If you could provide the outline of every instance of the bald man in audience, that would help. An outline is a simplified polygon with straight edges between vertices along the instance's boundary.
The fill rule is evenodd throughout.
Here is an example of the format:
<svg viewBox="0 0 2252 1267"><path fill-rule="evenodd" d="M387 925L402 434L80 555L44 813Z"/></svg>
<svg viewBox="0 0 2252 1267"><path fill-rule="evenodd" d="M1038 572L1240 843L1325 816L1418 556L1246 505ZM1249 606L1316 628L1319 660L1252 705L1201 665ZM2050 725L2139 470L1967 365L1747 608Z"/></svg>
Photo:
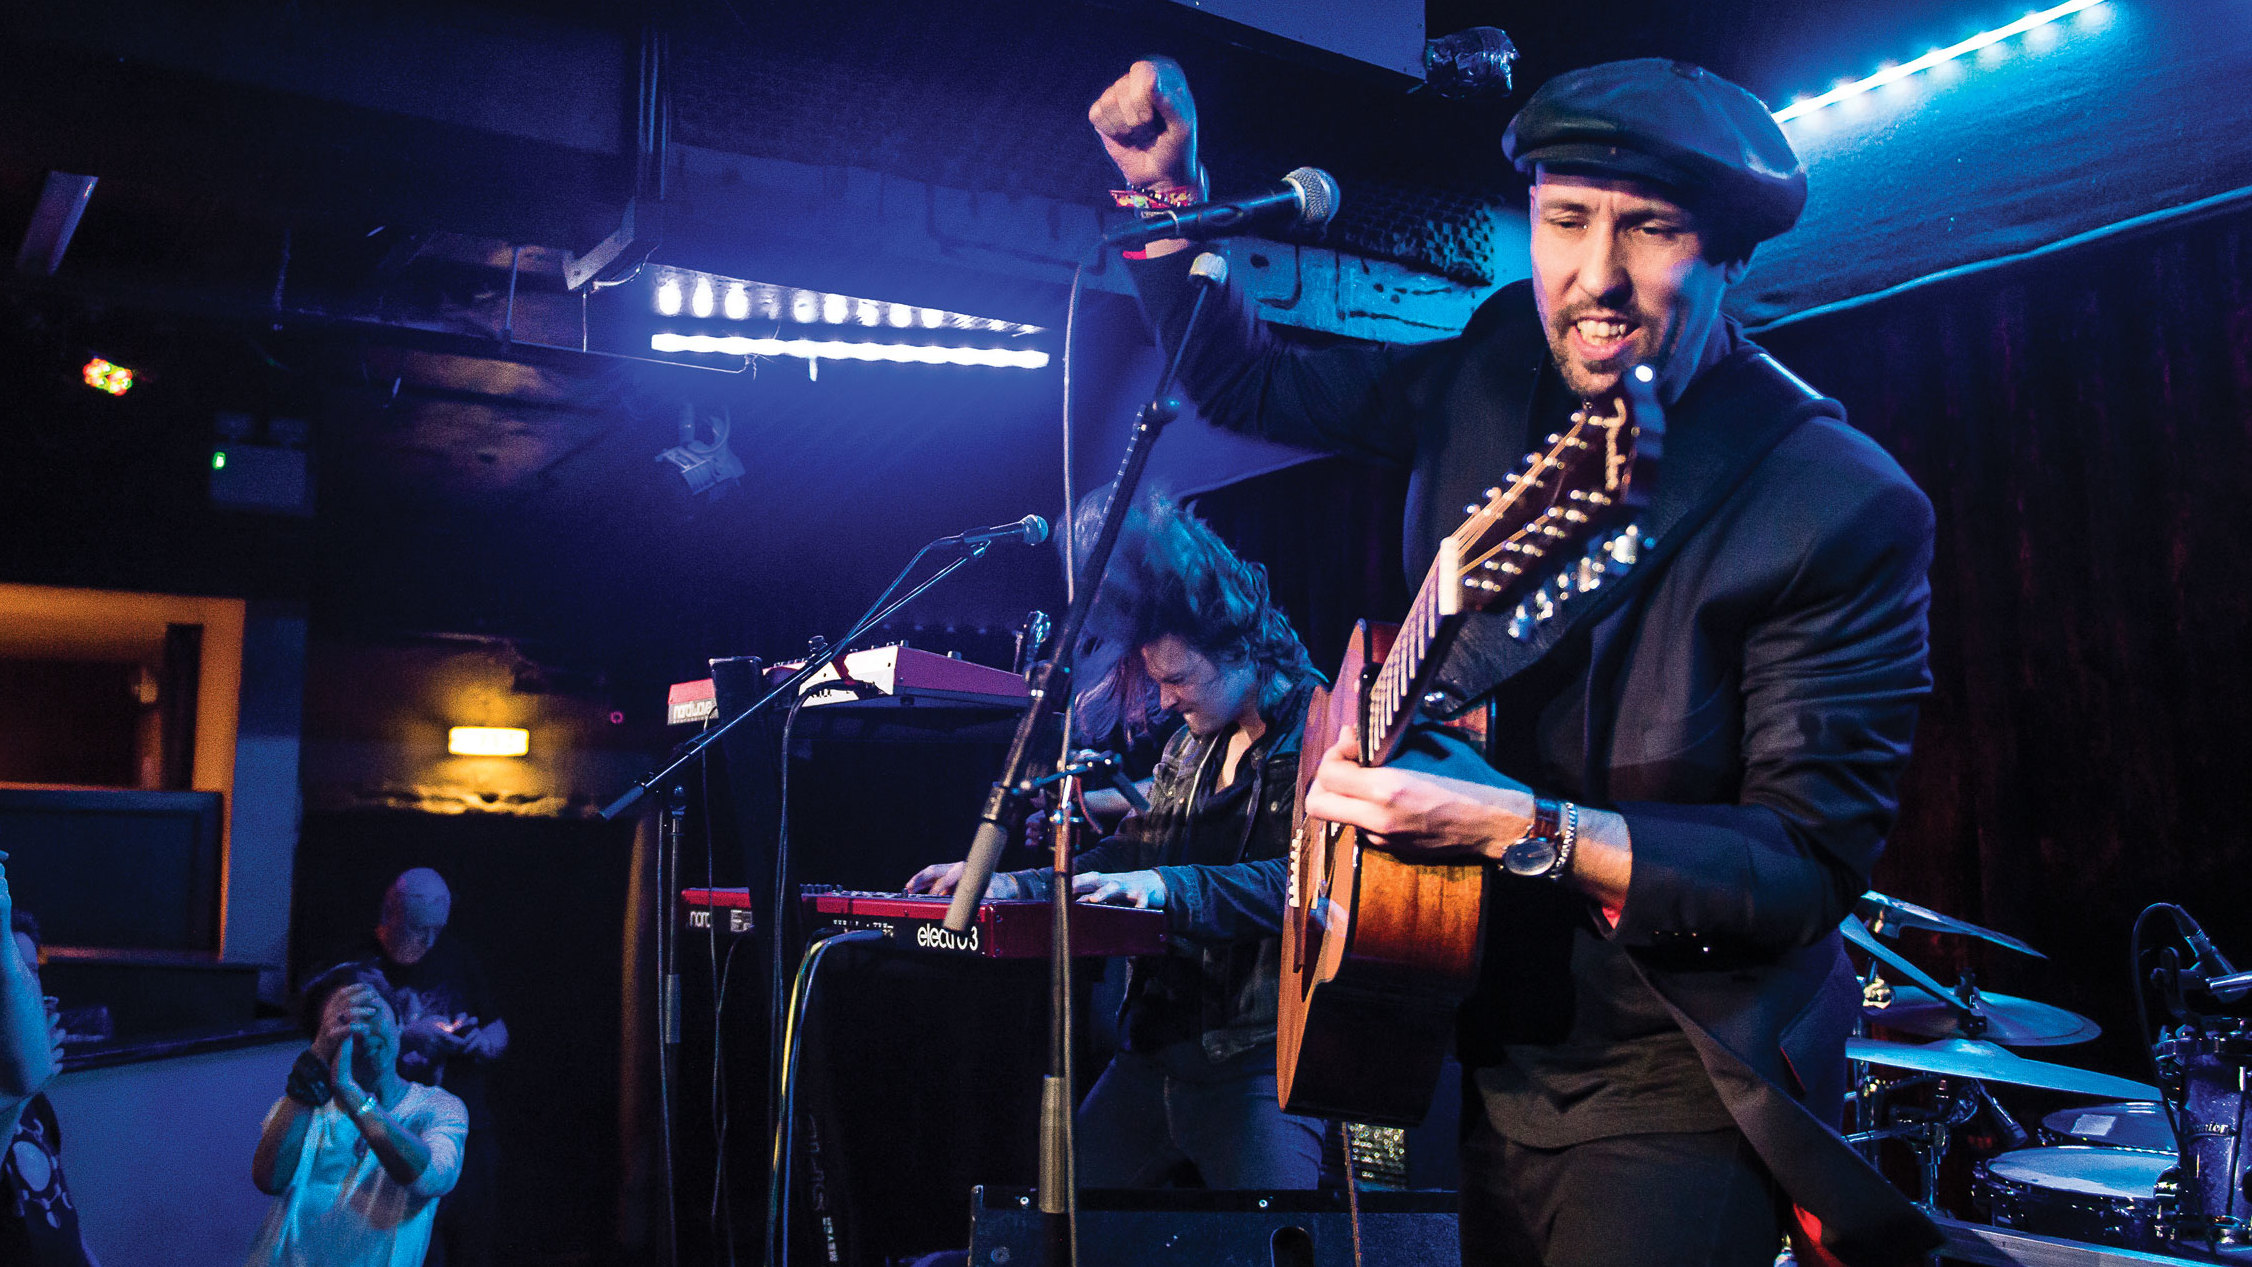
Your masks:
<svg viewBox="0 0 2252 1267"><path fill-rule="evenodd" d="M397 990L401 1003L398 1073L412 1081L444 1087L464 1102L470 1128L459 1183L439 1208L431 1261L454 1267L483 1267L492 1262L493 1201L498 1149L486 1092L487 1067L504 1056L511 1040L474 949L447 932L453 897L443 877L427 867L401 872L384 893L372 941L359 952Z"/></svg>

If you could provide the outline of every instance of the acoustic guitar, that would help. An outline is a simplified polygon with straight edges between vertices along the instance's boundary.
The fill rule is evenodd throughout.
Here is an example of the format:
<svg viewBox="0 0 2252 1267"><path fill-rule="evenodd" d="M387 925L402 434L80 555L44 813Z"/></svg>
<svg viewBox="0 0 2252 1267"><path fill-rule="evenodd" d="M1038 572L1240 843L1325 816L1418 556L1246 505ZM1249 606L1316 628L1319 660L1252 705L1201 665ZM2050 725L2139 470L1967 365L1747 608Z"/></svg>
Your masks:
<svg viewBox="0 0 2252 1267"><path fill-rule="evenodd" d="M1453 1035L1456 1009L1474 986L1483 945L1484 863L1414 864L1365 843L1355 829L1305 816L1305 795L1321 758L1348 723L1357 728L1360 763L1379 767L1394 758L1460 628L1471 613L1507 613L1511 637L1533 639L1544 624L1593 605L1595 592L1621 582L1645 544L1632 521L1654 485L1664 426L1647 367L1634 368L1611 414L1574 413L1569 430L1553 435L1443 541L1402 625L1360 624L1332 688L1316 692L1307 716L1286 910L1277 1055L1280 1101L1292 1113L1396 1125L1421 1123Z"/></svg>

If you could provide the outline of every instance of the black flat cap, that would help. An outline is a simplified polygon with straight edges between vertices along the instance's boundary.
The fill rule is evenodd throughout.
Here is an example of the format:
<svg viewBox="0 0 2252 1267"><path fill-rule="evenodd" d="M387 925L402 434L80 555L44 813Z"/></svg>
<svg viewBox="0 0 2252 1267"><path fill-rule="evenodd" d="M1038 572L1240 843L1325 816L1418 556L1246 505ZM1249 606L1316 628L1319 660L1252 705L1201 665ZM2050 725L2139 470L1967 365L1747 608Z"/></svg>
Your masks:
<svg viewBox="0 0 2252 1267"><path fill-rule="evenodd" d="M1510 124L1502 140L1506 156L1527 175L1537 166L1618 174L1652 181L1675 191L1686 204L1730 221L1726 230L1744 236L1747 246L1783 233L1795 223L1807 199L1806 171L1766 107L1748 91L1693 64L1654 58L1610 62L1557 75L1537 90Z"/></svg>

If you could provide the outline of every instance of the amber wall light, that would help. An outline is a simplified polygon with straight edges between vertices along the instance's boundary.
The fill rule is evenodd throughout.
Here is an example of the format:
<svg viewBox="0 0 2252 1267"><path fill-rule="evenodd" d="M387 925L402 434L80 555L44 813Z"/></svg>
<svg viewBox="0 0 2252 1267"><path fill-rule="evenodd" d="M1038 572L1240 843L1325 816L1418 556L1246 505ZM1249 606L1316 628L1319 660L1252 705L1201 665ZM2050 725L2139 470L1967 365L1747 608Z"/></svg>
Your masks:
<svg viewBox="0 0 2252 1267"><path fill-rule="evenodd" d="M528 754L529 731L523 728L505 727L454 726L449 729L448 749L451 754L465 756L497 756L518 757Z"/></svg>

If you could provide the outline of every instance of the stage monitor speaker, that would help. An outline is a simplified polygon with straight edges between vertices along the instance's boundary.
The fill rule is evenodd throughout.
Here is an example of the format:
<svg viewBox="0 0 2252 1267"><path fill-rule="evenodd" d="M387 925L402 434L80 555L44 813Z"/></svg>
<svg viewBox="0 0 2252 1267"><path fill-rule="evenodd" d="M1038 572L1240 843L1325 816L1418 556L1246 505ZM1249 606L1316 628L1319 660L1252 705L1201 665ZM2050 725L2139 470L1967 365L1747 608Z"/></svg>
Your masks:
<svg viewBox="0 0 2252 1267"><path fill-rule="evenodd" d="M1090 1191L1082 1193L1079 1210L1079 1267L1354 1267L1351 1214L1343 1192L1229 1192L1187 1191ZM1362 1267L1453 1267L1459 1261L1454 1192L1367 1192L1361 1194ZM1045 1221L1031 1190L981 1187L974 1191L970 1267L1028 1267L1044 1260Z"/></svg>

